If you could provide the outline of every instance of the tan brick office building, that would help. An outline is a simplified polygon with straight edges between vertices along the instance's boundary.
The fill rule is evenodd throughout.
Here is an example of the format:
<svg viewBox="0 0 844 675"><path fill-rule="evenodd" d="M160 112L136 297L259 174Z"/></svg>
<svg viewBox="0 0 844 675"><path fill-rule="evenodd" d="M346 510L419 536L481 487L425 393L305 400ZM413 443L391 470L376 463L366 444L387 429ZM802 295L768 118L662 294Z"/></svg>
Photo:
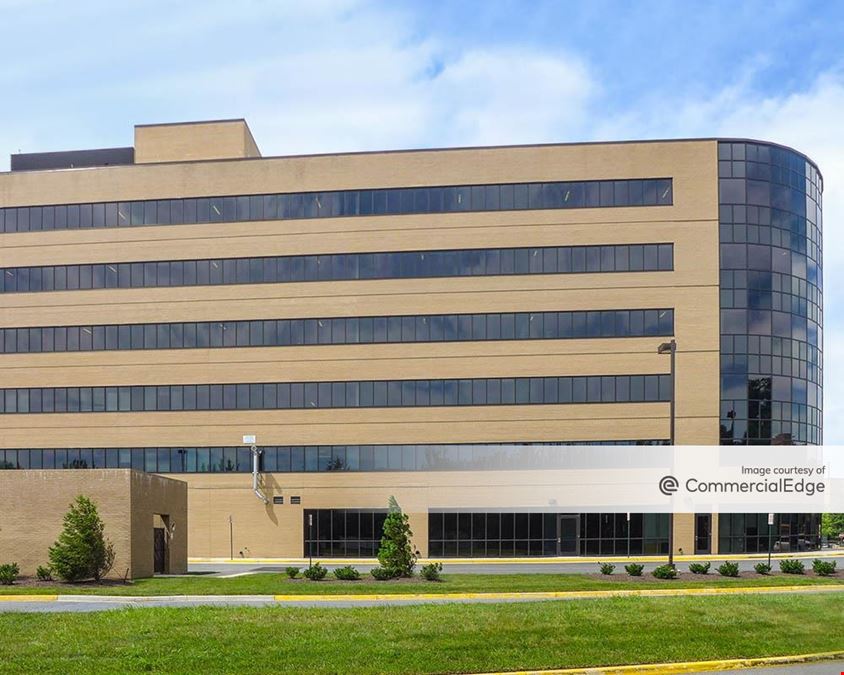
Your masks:
<svg viewBox="0 0 844 675"><path fill-rule="evenodd" d="M135 148L12 156L12 172L0 175L0 388L0 467L128 467L175 475L189 483L190 555L300 556L312 546L317 555L370 555L388 497L394 494L409 512L420 551L437 557L621 553L628 536L625 514L531 514L442 512L435 505L442 474L426 470L434 456L471 471L472 446L487 444L666 442L669 436L667 358L656 353L658 343L677 337L677 443L821 443L821 175L809 159L785 147L750 141L693 140L478 148L262 158L244 121L135 127ZM758 550L764 514L677 517L674 544L688 552ZM659 553L667 549L667 516L632 514L633 552ZM817 517L782 515L779 536L799 547L817 534ZM240 444L243 434L255 434L262 449L260 489L271 499L266 506L253 495L249 450ZM315 516L308 542L307 515Z"/></svg>

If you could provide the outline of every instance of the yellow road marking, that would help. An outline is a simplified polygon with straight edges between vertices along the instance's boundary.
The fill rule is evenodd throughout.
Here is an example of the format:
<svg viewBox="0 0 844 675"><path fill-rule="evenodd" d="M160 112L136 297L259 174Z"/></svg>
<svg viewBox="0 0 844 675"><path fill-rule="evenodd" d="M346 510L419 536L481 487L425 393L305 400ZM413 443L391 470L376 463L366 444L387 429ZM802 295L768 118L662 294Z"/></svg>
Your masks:
<svg viewBox="0 0 844 675"><path fill-rule="evenodd" d="M844 651L796 655L689 662L611 666L523 671L509 671L497 673L488 673L479 675L607 675L633 673L641 675L667 675L708 671L720 671L813 662L844 658Z"/></svg>
<svg viewBox="0 0 844 675"><path fill-rule="evenodd" d="M58 600L58 595L0 595L0 602L49 602Z"/></svg>
<svg viewBox="0 0 844 675"><path fill-rule="evenodd" d="M721 587L648 589L629 589L582 591L514 592L485 593L481 592L449 593L343 594L281 594L272 596L277 602L312 602L377 601L391 600L396 601L421 600L481 600L560 599L596 599L618 597L659 597L756 594L777 593L844 592L844 585L821 585L816 585L725 588Z"/></svg>

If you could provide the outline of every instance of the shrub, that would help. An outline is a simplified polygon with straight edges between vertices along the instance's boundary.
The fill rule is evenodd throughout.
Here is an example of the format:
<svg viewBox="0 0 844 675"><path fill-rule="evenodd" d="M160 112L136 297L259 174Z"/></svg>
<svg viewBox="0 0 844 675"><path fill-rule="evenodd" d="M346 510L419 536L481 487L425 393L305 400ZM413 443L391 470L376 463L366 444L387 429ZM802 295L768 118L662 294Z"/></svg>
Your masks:
<svg viewBox="0 0 844 675"><path fill-rule="evenodd" d="M383 526L383 533L377 557L381 566L392 572L392 576L411 577L413 573L417 558L411 543L412 532L409 526L409 516L402 512L395 498L391 496L389 502L389 511Z"/></svg>
<svg viewBox="0 0 844 675"><path fill-rule="evenodd" d="M12 585L16 580L19 574L19 566L15 563L0 564L0 584L5 585Z"/></svg>
<svg viewBox="0 0 844 675"><path fill-rule="evenodd" d="M790 574L804 574L805 569L804 565L800 560L794 559L784 559L779 562L780 569L783 573Z"/></svg>
<svg viewBox="0 0 844 675"><path fill-rule="evenodd" d="M319 581L325 578L327 574L327 569L318 562L305 569L303 575L308 579L312 581Z"/></svg>
<svg viewBox="0 0 844 675"><path fill-rule="evenodd" d="M633 576L642 576L644 565L635 563L631 563L624 566L628 575Z"/></svg>
<svg viewBox="0 0 844 675"><path fill-rule="evenodd" d="M698 563L694 562L689 564L689 571L694 574L704 575L708 574L711 564L710 562L702 563Z"/></svg>
<svg viewBox="0 0 844 675"><path fill-rule="evenodd" d="M761 562L754 565L754 569L758 574L763 575L769 575L772 569L771 565Z"/></svg>
<svg viewBox="0 0 844 675"><path fill-rule="evenodd" d="M812 564L813 570L818 576L828 576L836 573L836 561L826 561L819 559L815 559Z"/></svg>
<svg viewBox="0 0 844 675"><path fill-rule="evenodd" d="M361 576L359 571L358 571L353 567L349 565L338 568L333 571L334 576L339 580L346 581L354 581L359 580Z"/></svg>
<svg viewBox="0 0 844 675"><path fill-rule="evenodd" d="M391 570L379 566L374 568L370 572L371 576L376 580L381 581L389 580L395 578L397 575Z"/></svg>
<svg viewBox="0 0 844 675"><path fill-rule="evenodd" d="M83 495L79 495L70 506L69 510L64 517L63 530L55 544L49 549L49 556L52 569L65 581L75 581L92 578L98 581L110 571L114 561L114 549L112 543L104 537L104 525L98 514L95 503Z"/></svg>
<svg viewBox="0 0 844 675"><path fill-rule="evenodd" d="M36 575L39 581L52 581L52 568L48 566L38 566L36 571Z"/></svg>
<svg viewBox="0 0 844 675"><path fill-rule="evenodd" d="M286 567L285 572L290 579L294 579L298 576L301 571L300 568L296 567L288 566L290 567Z"/></svg>
<svg viewBox="0 0 844 675"><path fill-rule="evenodd" d="M677 579L677 569L667 564L656 567L652 572L653 576L659 579Z"/></svg>
<svg viewBox="0 0 844 675"><path fill-rule="evenodd" d="M423 566L420 571L423 578L428 581L441 581L441 574L443 567L441 562L434 562Z"/></svg>
<svg viewBox="0 0 844 675"><path fill-rule="evenodd" d="M718 571L721 576L730 577L739 577L739 567L738 563L728 561L725 562L717 568Z"/></svg>
<svg viewBox="0 0 844 675"><path fill-rule="evenodd" d="M602 575L612 575L615 569L615 565L611 563L600 563L600 571Z"/></svg>

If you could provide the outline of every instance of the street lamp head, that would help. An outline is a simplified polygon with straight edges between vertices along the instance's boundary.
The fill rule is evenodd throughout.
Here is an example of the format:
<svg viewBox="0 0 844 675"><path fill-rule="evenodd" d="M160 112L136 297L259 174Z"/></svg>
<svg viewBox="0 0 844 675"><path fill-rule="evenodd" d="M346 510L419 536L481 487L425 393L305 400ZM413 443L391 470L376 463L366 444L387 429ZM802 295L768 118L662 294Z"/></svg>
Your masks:
<svg viewBox="0 0 844 675"><path fill-rule="evenodd" d="M671 353L676 350L676 341L672 339L670 342L661 343L658 347L658 354L664 354Z"/></svg>

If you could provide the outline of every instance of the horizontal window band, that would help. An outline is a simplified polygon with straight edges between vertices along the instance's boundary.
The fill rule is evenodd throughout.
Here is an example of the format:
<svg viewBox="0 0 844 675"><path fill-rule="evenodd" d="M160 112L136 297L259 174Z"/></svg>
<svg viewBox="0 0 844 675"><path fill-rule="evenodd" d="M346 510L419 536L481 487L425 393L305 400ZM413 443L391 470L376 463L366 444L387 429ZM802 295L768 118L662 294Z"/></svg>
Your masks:
<svg viewBox="0 0 844 675"><path fill-rule="evenodd" d="M551 513L526 510L474 511L428 509L429 555L443 558L466 557L485 558L575 555L667 555L669 541L669 515L664 513ZM344 517L347 511L337 508L305 510L315 515L316 528L304 529L304 544L314 550L314 555L341 557L351 557L369 549L369 541L363 536L370 533L370 520L383 527L383 519L376 516Z"/></svg>
<svg viewBox="0 0 844 675"><path fill-rule="evenodd" d="M628 441L567 441L455 444L276 446L259 446L261 472L286 473L348 471L478 470L483 464L488 466L490 453L483 449L488 447L499 456L501 446L639 445L667 445L669 440L632 440ZM216 447L83 448L0 449L0 469L38 469L127 468L156 473L205 473L228 472L248 473L252 471L250 447Z"/></svg>
<svg viewBox="0 0 844 675"><path fill-rule="evenodd" d="M118 386L1 389L0 414L120 412L316 409L512 405L535 405L591 403L663 402L670 399L671 387L669 374L632 375L442 379L277 383Z"/></svg>
<svg viewBox="0 0 844 675"><path fill-rule="evenodd" d="M553 209L652 206L673 205L673 182L671 178L650 178L559 182L395 188L212 197L0 208L0 233L169 225L366 216Z"/></svg>
<svg viewBox="0 0 844 675"><path fill-rule="evenodd" d="M0 268L0 293L44 292L101 289L141 288L360 280L618 272L673 271L673 243L650 243L646 244L467 249L310 255L86 264Z"/></svg>
<svg viewBox="0 0 844 675"><path fill-rule="evenodd" d="M94 351L332 345L554 339L672 336L674 329L674 309L654 309L416 315L233 321L42 327L0 329L0 353L10 354Z"/></svg>

